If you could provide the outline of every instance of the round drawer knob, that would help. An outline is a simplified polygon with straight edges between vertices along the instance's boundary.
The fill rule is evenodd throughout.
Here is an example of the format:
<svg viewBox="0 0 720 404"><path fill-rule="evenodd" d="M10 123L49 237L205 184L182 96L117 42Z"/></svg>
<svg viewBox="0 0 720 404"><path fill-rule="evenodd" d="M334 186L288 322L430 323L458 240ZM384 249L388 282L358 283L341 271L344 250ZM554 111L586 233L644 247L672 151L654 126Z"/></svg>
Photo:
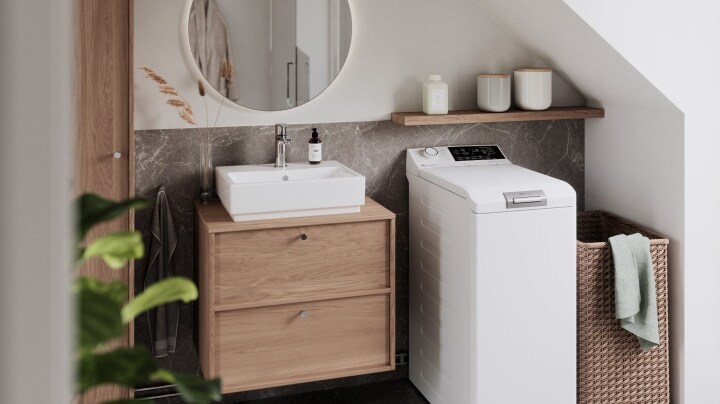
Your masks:
<svg viewBox="0 0 720 404"><path fill-rule="evenodd" d="M307 240L308 238L307 234L303 233L304 234L301 234L299 238L302 240Z"/></svg>
<svg viewBox="0 0 720 404"><path fill-rule="evenodd" d="M120 159L122 157L122 153L118 151L115 151L113 154L113 158L116 159Z"/></svg>
<svg viewBox="0 0 720 404"><path fill-rule="evenodd" d="M307 318L309 314L308 314L307 310L301 310L299 313L299 318L303 319Z"/></svg>

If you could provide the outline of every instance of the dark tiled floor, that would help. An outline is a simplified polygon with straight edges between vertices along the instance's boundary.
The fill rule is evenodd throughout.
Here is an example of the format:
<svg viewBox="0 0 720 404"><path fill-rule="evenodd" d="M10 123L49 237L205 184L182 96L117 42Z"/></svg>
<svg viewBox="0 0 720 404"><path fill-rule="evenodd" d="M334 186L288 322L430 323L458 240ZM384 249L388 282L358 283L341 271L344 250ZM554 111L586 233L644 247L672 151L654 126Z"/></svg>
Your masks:
<svg viewBox="0 0 720 404"><path fill-rule="evenodd" d="M245 404L397 404L428 404L428 402L414 386L406 379L388 381L308 393L296 395L249 401L241 402Z"/></svg>
<svg viewBox="0 0 720 404"><path fill-rule="evenodd" d="M391 404L395 403L410 404L428 404L421 394L410 382L407 378L407 365L399 365L395 370L403 376L398 377L394 372L384 372L366 375L363 384L356 384L357 378L352 377L285 386L278 388L232 393L223 395L222 404L302 404L307 403L318 404ZM142 400L151 400L156 404L180 404L184 403L173 387L149 387L149 388L135 390L135 398Z"/></svg>

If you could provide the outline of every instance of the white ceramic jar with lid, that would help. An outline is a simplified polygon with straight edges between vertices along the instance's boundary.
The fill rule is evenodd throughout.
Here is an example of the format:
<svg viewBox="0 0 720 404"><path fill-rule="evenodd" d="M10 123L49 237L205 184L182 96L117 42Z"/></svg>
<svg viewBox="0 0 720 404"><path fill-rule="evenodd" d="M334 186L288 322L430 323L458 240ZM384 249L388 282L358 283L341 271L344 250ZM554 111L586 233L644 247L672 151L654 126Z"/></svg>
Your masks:
<svg viewBox="0 0 720 404"><path fill-rule="evenodd" d="M544 110L550 107L552 102L552 69L548 68L518 68L514 70L514 100L517 107L524 110Z"/></svg>
<svg viewBox="0 0 720 404"><path fill-rule="evenodd" d="M448 86L442 79L441 75L430 75L427 81L423 83L423 112L432 115L440 115L448 113Z"/></svg>
<svg viewBox="0 0 720 404"><path fill-rule="evenodd" d="M503 112L509 110L511 103L511 74L480 74L477 78L477 104L480 110L488 112Z"/></svg>

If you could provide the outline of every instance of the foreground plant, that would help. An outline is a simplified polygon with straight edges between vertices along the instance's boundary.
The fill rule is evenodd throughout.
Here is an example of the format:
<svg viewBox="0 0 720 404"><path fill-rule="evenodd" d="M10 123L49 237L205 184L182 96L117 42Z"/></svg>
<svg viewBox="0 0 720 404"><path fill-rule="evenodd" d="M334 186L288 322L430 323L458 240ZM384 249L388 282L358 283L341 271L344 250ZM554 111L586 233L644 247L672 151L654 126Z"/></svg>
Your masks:
<svg viewBox="0 0 720 404"><path fill-rule="evenodd" d="M79 306L76 356L78 373L76 387L77 393L83 393L94 387L105 385L118 385L131 388L152 382L167 382L175 385L184 402L201 404L220 400L220 379L207 380L191 375L178 374L159 367L148 350L143 347L126 347L107 349L108 343L120 337L126 325L133 321L136 316L146 311L164 304L180 300L186 303L197 299L198 291L193 282L186 278L176 277L167 278L147 288L141 293L127 301L128 289L122 282L104 282L88 277L79 277L72 286ZM150 203L139 198L118 202L110 201L93 194L83 194L78 201L78 266L88 260L100 258L112 269L119 270L130 260L142 258L144 251L141 234L137 232L119 232L103 236L86 243L86 247L81 246L82 241L93 227L99 223L116 218L130 209L146 208Z"/></svg>

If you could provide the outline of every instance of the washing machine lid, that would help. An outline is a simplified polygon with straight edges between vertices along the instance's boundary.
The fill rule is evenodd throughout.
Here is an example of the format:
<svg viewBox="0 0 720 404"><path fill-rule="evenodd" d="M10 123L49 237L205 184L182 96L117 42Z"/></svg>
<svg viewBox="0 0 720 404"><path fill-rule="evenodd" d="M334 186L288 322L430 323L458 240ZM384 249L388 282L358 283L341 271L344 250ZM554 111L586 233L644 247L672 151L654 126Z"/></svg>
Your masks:
<svg viewBox="0 0 720 404"><path fill-rule="evenodd" d="M477 214L522 210L566 207L576 207L576 194L573 188L564 181L509 163L492 165L477 165L422 168L418 170L418 176L460 196L468 200L471 210Z"/></svg>

